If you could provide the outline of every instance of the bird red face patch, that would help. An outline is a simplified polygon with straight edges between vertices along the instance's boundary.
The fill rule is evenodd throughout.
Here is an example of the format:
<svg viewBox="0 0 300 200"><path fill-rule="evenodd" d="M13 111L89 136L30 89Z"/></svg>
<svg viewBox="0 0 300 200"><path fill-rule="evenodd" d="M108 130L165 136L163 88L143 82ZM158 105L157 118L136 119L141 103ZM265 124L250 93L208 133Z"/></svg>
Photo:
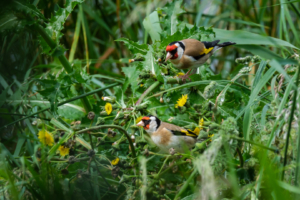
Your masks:
<svg viewBox="0 0 300 200"><path fill-rule="evenodd" d="M150 118L146 116L145 116L141 119L144 120L150 120Z"/></svg>
<svg viewBox="0 0 300 200"><path fill-rule="evenodd" d="M149 124L148 124L143 128L146 130L150 129L149 128Z"/></svg>
<svg viewBox="0 0 300 200"><path fill-rule="evenodd" d="M173 45L170 46L169 44L166 48L166 50L167 52L175 50L177 47L175 44Z"/></svg>

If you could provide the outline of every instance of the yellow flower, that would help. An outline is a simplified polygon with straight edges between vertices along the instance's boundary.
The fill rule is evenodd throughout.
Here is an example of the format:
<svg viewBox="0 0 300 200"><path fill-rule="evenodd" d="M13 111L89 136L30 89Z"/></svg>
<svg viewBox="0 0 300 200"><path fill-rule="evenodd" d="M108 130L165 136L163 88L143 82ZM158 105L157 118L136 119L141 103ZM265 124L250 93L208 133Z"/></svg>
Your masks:
<svg viewBox="0 0 300 200"><path fill-rule="evenodd" d="M118 158L117 158L111 161L112 166L113 165L117 165L119 163L120 159Z"/></svg>
<svg viewBox="0 0 300 200"><path fill-rule="evenodd" d="M39 136L38 137L41 143L45 144L43 145L53 146L54 140L52 133L49 132L45 130L40 130L38 133Z"/></svg>
<svg viewBox="0 0 300 200"><path fill-rule="evenodd" d="M201 128L204 124L204 119L202 117L199 121L199 125ZM203 129L202 127L201 130Z"/></svg>
<svg viewBox="0 0 300 200"><path fill-rule="evenodd" d="M105 108L106 113L109 115L111 114L112 110L112 105L110 103L106 103Z"/></svg>
<svg viewBox="0 0 300 200"><path fill-rule="evenodd" d="M176 76L181 76L186 75L182 72L180 72L176 74L178 75Z"/></svg>
<svg viewBox="0 0 300 200"><path fill-rule="evenodd" d="M140 84L140 87L143 87L144 85L145 84Z"/></svg>
<svg viewBox="0 0 300 200"><path fill-rule="evenodd" d="M65 156L69 154L69 148L65 147L66 146L61 145L58 150L59 150L61 156Z"/></svg>
<svg viewBox="0 0 300 200"><path fill-rule="evenodd" d="M188 95L182 95L181 99L180 97L179 100L178 99L177 104L175 105L175 109L176 108L184 106L187 101L188 97Z"/></svg>
<svg viewBox="0 0 300 200"><path fill-rule="evenodd" d="M144 116L141 116L136 119L136 123L139 123L143 117Z"/></svg>

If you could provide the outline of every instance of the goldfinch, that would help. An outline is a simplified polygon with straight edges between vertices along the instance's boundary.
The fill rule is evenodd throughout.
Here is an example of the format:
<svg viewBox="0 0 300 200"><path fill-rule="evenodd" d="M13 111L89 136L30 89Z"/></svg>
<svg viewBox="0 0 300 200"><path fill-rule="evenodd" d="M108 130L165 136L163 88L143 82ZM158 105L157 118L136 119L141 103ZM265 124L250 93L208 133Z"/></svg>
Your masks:
<svg viewBox="0 0 300 200"><path fill-rule="evenodd" d="M166 48L167 55L166 56L165 62L170 59L170 60L174 65L176 68L183 69L189 69L189 71L183 76L180 77L183 79L187 79L191 70L194 69L192 73L190 75L194 74L196 71L197 67L201 66L203 64L211 57L214 52L222 48L227 46L237 44L233 42L226 42L219 44L220 40L216 40L211 42L202 42L195 39L183 39L185 40L171 42Z"/></svg>
<svg viewBox="0 0 300 200"><path fill-rule="evenodd" d="M172 124L167 123L163 122L156 117L151 115L147 116L144 116L139 123L135 125L143 127L146 132L150 135L153 142L159 147L162 152L167 153L169 152L170 148L174 148L176 152L181 153L186 152L184 151L190 149L195 146L197 135L191 131ZM179 134L181 136L179 136L175 134Z"/></svg>

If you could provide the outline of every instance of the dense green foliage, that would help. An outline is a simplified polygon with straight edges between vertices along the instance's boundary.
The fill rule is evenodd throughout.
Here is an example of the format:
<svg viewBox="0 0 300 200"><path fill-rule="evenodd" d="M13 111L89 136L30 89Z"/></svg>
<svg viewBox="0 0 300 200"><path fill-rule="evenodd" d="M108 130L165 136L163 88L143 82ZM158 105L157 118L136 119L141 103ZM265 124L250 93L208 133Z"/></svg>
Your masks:
<svg viewBox="0 0 300 200"><path fill-rule="evenodd" d="M35 0L14 0L0 3L0 38L1 42L0 73L0 126L1 130L0 157L0 199L189 199L298 199L300 194L299 181L300 142L299 53L299 3L294 1L229 1L223 2L199 1L159 1L61 0L57 1ZM164 62L166 45L185 38L193 38L204 41L220 40L236 42L238 44L220 50L185 83L177 75L184 72L175 68L168 62ZM145 131L135 126L141 117L150 114L155 115L164 121L184 127L199 134L195 147L182 155L170 150L170 154L162 154Z"/></svg>

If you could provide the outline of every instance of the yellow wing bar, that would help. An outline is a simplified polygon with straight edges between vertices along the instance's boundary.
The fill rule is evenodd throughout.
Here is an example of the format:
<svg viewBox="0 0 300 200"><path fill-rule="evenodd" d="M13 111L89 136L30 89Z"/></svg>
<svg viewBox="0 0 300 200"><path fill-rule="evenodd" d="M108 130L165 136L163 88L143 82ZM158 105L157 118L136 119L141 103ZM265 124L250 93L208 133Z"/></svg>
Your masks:
<svg viewBox="0 0 300 200"><path fill-rule="evenodd" d="M212 51L214 47L212 47L207 49L205 48L203 52L200 53L200 55L207 54L211 51Z"/></svg>

